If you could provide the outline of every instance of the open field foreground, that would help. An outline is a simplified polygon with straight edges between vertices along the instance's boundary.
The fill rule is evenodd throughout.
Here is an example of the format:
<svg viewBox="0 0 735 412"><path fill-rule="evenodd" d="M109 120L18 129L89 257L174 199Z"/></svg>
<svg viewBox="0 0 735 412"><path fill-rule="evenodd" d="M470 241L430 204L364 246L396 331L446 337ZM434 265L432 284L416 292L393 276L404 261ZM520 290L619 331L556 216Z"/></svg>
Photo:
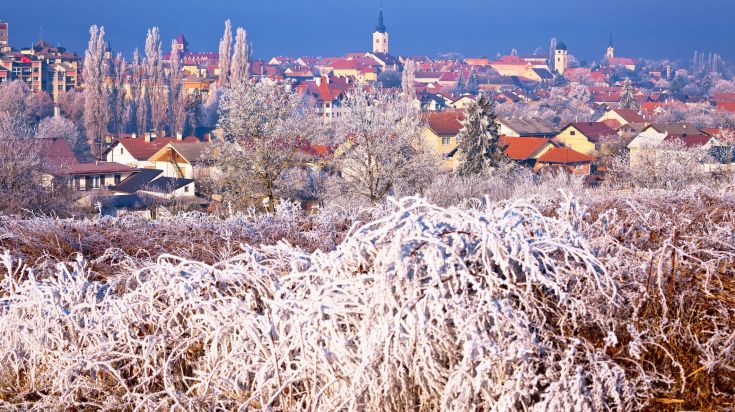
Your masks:
<svg viewBox="0 0 735 412"><path fill-rule="evenodd" d="M130 218L80 221L46 219L0 220L0 332L0 410L346 410L399 411L460 410L535 411L726 410L735 406L735 197L728 191L702 188L680 192L654 191L620 192L613 199L596 190L570 197L561 193L555 201L510 200L466 207L438 207L418 198L407 198L358 216L329 212L309 217L286 207L275 215L221 219L188 214L154 223Z"/></svg>

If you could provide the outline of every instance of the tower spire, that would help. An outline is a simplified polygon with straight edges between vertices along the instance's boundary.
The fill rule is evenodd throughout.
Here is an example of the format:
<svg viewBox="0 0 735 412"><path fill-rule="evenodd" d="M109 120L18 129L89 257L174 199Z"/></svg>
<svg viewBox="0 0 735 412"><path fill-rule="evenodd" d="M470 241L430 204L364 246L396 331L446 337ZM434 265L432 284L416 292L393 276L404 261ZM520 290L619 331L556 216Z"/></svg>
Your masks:
<svg viewBox="0 0 735 412"><path fill-rule="evenodd" d="M612 48L613 47L614 47L613 43L613 39L612 32L611 34L610 32L609 41L608 47Z"/></svg>
<svg viewBox="0 0 735 412"><path fill-rule="evenodd" d="M384 33L386 32L386 28L384 24L383 14L382 10L382 6L379 13L379 15L378 22L376 26L376 31L380 33Z"/></svg>

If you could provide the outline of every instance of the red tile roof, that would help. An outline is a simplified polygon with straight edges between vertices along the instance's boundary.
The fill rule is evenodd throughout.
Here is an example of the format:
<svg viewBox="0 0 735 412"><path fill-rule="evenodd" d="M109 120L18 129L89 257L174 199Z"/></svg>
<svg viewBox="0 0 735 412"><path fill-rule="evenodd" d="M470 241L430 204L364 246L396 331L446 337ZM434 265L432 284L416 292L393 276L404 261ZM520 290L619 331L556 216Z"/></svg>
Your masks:
<svg viewBox="0 0 735 412"><path fill-rule="evenodd" d="M40 153L45 168L52 172L61 170L74 165L79 162L73 153L68 141L64 139L38 139Z"/></svg>
<svg viewBox="0 0 735 412"><path fill-rule="evenodd" d="M426 116L429 128L435 133L440 135L443 134L457 134L462 128L461 121L464 117L462 112L454 111L448 112L432 112L427 114Z"/></svg>
<svg viewBox="0 0 735 412"><path fill-rule="evenodd" d="M721 92L719 93L713 93L712 98L712 100L719 101L735 102L735 92Z"/></svg>
<svg viewBox="0 0 735 412"><path fill-rule="evenodd" d="M645 123L645 119L644 119L635 111L631 109L614 109L613 111L616 113L628 123Z"/></svg>
<svg viewBox="0 0 735 412"><path fill-rule="evenodd" d="M671 142L678 142L682 144L686 148L700 147L708 143L713 137L705 134L690 135L684 134L668 134L664 139L664 141Z"/></svg>
<svg viewBox="0 0 735 412"><path fill-rule="evenodd" d="M581 163L592 162L596 159L583 153L578 152L566 147L554 147L538 158L538 162L549 163L557 163L561 164L574 163Z"/></svg>
<svg viewBox="0 0 735 412"><path fill-rule="evenodd" d="M68 168L67 173L70 174L89 174L127 172L132 172L137 170L128 166L114 162L98 162L96 163L79 163Z"/></svg>
<svg viewBox="0 0 735 412"><path fill-rule="evenodd" d="M716 109L719 110L728 112L733 113L735 113L735 102L725 101L718 101L717 104Z"/></svg>
<svg viewBox="0 0 735 412"><path fill-rule="evenodd" d="M521 137L501 136L501 142L506 145L507 145L503 153L509 158L515 160L526 160L536 153L546 145L550 144L550 140L545 138L529 137Z"/></svg>

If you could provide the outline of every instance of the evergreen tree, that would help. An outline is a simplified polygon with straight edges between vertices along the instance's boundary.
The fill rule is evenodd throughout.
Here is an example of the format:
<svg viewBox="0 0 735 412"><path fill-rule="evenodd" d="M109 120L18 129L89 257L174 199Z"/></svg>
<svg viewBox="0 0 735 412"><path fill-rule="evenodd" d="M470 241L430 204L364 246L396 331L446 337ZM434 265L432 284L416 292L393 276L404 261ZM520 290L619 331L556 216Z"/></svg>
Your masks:
<svg viewBox="0 0 735 412"><path fill-rule="evenodd" d="M475 71L473 70L470 74L467 84L466 88L468 93L477 94L479 91L479 80L477 75Z"/></svg>
<svg viewBox="0 0 735 412"><path fill-rule="evenodd" d="M457 136L460 161L456 172L463 176L482 175L490 173L493 169L497 168L505 158L503 151L505 147L500 140L495 104L491 97L483 93L476 101L469 105L465 112L465 116L462 122L463 128Z"/></svg>
<svg viewBox="0 0 735 412"><path fill-rule="evenodd" d="M466 86L464 77L462 73L460 72L456 81L454 89L455 94L460 95L466 92Z"/></svg>
<svg viewBox="0 0 735 412"><path fill-rule="evenodd" d="M625 109L629 109L638 110L638 103L635 98L635 95L631 80L627 78L624 83L623 90L621 96L620 103L620 107Z"/></svg>

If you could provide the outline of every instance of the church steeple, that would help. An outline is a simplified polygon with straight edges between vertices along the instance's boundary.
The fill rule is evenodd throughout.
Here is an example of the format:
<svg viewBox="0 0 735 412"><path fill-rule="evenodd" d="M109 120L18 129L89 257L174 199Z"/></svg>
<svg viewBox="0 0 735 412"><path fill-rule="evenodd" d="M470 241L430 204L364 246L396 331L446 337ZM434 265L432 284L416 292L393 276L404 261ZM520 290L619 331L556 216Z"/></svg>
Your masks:
<svg viewBox="0 0 735 412"><path fill-rule="evenodd" d="M609 43L606 52L605 57L608 62L610 62L615 56L612 34L611 32L609 39Z"/></svg>
<svg viewBox="0 0 735 412"><path fill-rule="evenodd" d="M611 32L609 38L609 42L608 46L609 48L613 48L614 47L613 42L613 37Z"/></svg>
<svg viewBox="0 0 735 412"><path fill-rule="evenodd" d="M384 23L382 9L381 7L379 14L378 22L376 26L375 31L373 34L373 53L388 53L388 35L386 27Z"/></svg>
<svg viewBox="0 0 735 412"><path fill-rule="evenodd" d="M384 33L386 32L386 28L384 24L383 14L382 11L382 7L379 13L379 15L378 22L376 26L376 32L380 33Z"/></svg>

